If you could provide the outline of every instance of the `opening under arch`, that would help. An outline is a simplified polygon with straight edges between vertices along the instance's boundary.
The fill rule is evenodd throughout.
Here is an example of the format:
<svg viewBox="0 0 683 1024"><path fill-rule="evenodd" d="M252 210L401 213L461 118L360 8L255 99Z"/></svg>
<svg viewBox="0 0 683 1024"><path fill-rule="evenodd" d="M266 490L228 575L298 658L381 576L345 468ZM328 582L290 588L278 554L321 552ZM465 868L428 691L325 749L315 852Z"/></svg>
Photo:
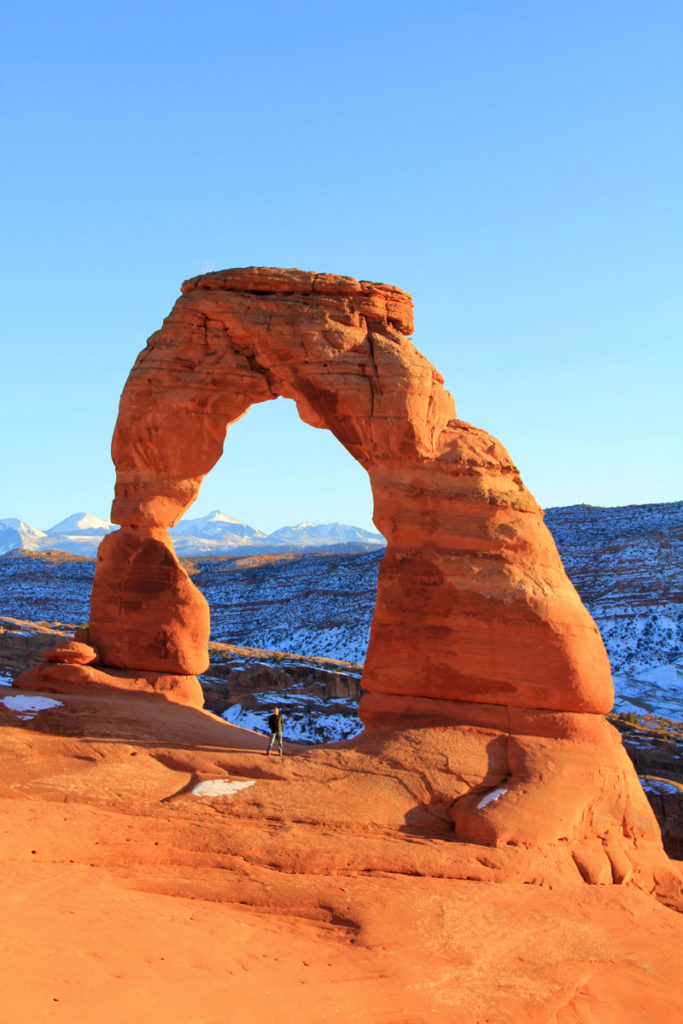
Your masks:
<svg viewBox="0 0 683 1024"><path fill-rule="evenodd" d="M372 525L372 496L367 473L326 430L318 430L302 422L291 399L278 399L253 406L229 428L222 456L202 483L198 498L171 533L177 555L210 606L211 622L208 669L201 676L206 708L243 727L266 732L265 720L276 702L286 714L288 739L317 743L353 738L363 728L358 716L362 674L376 598L378 566L386 544ZM315 530L316 523L334 527L327 530ZM242 521L232 524L220 514Z"/></svg>

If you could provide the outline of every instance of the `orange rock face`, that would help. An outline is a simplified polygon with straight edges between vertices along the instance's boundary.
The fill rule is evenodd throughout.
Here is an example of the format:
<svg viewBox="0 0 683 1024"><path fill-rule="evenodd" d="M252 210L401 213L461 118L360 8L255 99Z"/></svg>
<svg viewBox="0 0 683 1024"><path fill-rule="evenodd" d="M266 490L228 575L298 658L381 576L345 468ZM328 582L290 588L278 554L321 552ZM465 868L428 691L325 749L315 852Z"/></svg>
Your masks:
<svg viewBox="0 0 683 1024"><path fill-rule="evenodd" d="M108 539L100 549L90 630L106 664L197 673L198 648L206 626L202 606L189 581L167 580L152 609L152 587L147 587L149 618L136 595L145 584L145 559L156 559L146 544L175 524L197 495L202 479L221 456L227 428L253 404L281 396L293 398L304 422L329 429L368 472L374 492L374 521L387 539L363 684L368 692L593 713L607 712L613 699L608 661L599 633L567 577L540 511L501 444L487 434L458 420L440 375L406 338L413 328L411 297L392 287L337 276L253 267L210 274L185 282L181 299L135 363L123 393L112 448L118 476L111 519L123 526L119 542ZM133 530L140 546L135 580L125 565Z"/></svg>
<svg viewBox="0 0 683 1024"><path fill-rule="evenodd" d="M178 561L168 532L163 529L125 527L104 538L100 545L91 601L89 639L101 653L103 664L118 668L142 669L164 673L195 675L208 669L209 609L206 600L193 584Z"/></svg>
<svg viewBox="0 0 683 1024"><path fill-rule="evenodd" d="M85 665L96 664L100 659L99 652L89 644L79 641L65 639L56 646L42 651L42 658L48 662L79 665Z"/></svg>
<svg viewBox="0 0 683 1024"><path fill-rule="evenodd" d="M433 796L428 812L452 821L457 840L496 847L560 848L571 857L587 883L638 884L650 892L658 869L666 871L659 828L618 733L602 716L562 712L536 711L499 706L369 694L365 710L372 723L371 736L394 746L396 735L411 735L412 756L429 777L428 790ZM407 750L400 756L411 761Z"/></svg>
<svg viewBox="0 0 683 1024"><path fill-rule="evenodd" d="M98 695L110 691L126 691L130 693L153 694L158 697L194 708L202 708L204 704L202 688L198 678L184 674L161 673L139 670L129 670L72 663L50 663L33 666L19 676L12 684L18 688L39 692Z"/></svg>

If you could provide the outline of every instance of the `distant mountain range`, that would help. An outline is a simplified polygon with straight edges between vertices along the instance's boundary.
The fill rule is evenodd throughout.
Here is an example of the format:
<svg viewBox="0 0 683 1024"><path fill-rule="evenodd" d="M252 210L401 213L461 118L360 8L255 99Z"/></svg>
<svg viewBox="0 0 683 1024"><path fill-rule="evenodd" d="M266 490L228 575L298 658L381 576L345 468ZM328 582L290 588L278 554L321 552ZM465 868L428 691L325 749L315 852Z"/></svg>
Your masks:
<svg viewBox="0 0 683 1024"><path fill-rule="evenodd" d="M381 535L357 527L339 523L319 524L308 522L282 527L268 535L217 510L203 517L182 520L170 531L178 556L196 556L240 554L269 554L287 551L349 553L382 549L386 542ZM0 555L16 550L40 551L53 550L94 557L103 537L119 527L88 513L75 513L44 532L18 518L0 519Z"/></svg>

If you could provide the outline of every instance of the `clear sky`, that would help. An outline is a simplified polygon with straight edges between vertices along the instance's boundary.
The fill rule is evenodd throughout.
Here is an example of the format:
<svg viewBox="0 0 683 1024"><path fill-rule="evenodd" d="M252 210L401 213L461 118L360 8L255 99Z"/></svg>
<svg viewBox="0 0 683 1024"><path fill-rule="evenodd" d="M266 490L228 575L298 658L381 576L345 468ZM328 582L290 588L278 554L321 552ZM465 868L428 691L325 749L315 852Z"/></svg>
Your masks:
<svg viewBox="0 0 683 1024"><path fill-rule="evenodd" d="M681 499L683 78L683 4L678 0L456 0L315 2L130 0L74 2L4 0L2 11L2 357L0 363L0 518L18 516L45 530L76 510L108 517L114 485L109 448L120 393L135 356L172 307L183 279L211 269L255 265L294 267L389 282L412 293L416 308L415 345L442 371L460 416L502 439L541 505L640 503ZM224 457L205 482L190 517L218 508L265 531L306 519L371 526L371 496L365 473L330 435L299 423L292 403L281 400L254 408L229 431Z"/></svg>

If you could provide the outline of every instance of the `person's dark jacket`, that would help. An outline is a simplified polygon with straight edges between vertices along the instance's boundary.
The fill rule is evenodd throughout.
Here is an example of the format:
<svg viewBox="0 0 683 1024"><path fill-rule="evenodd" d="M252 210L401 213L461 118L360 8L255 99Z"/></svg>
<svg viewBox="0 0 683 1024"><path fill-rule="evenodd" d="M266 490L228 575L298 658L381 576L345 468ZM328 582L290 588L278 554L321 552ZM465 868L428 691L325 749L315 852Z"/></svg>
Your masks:
<svg viewBox="0 0 683 1024"><path fill-rule="evenodd" d="M268 717L268 725L271 733L282 733L283 729L283 717L281 714L277 715L273 714Z"/></svg>

